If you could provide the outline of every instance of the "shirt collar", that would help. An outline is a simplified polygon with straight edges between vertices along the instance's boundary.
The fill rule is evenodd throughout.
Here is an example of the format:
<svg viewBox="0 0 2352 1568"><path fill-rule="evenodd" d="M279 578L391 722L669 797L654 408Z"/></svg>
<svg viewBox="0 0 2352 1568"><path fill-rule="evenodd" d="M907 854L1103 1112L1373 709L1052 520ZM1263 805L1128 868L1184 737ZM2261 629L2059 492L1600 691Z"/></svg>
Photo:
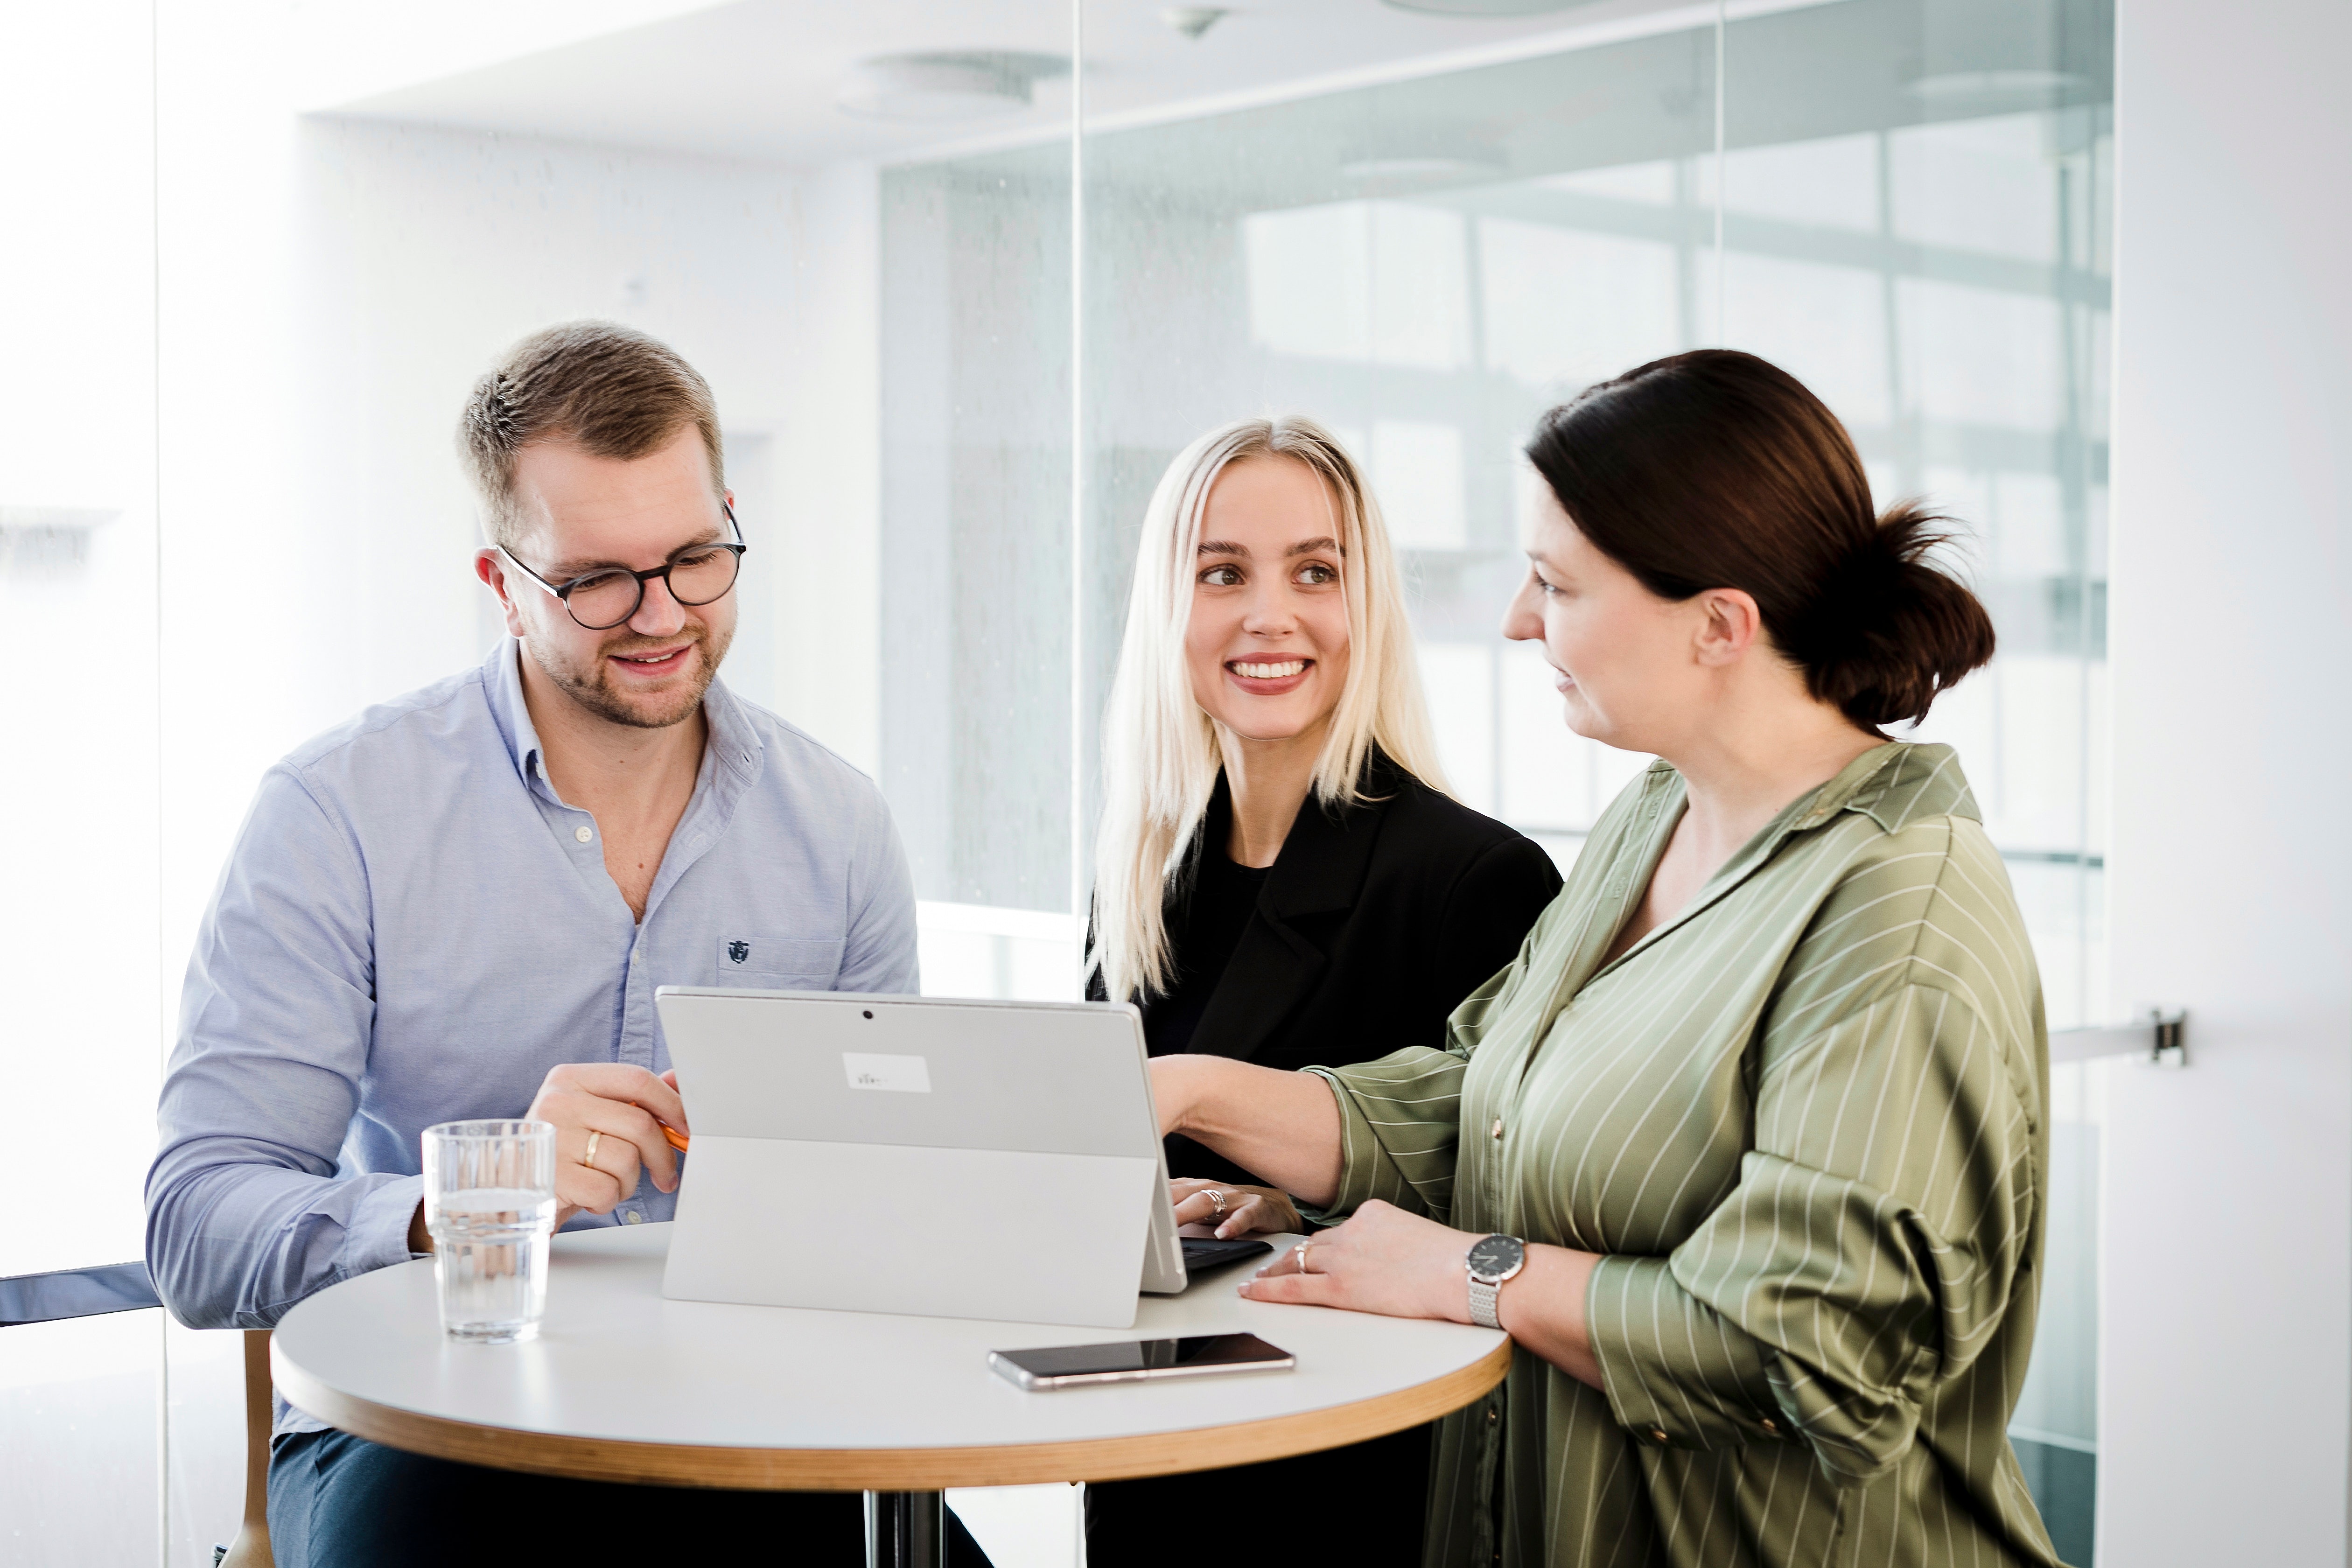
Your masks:
<svg viewBox="0 0 2352 1568"><path fill-rule="evenodd" d="M519 777L528 784L541 773L541 747L524 697L519 662L524 652L520 640L508 636L499 639L488 653L482 668L484 688L492 719L499 728Z"/></svg>
<svg viewBox="0 0 2352 1568"><path fill-rule="evenodd" d="M1717 871L1685 911L1691 913L1769 860L1790 838L1822 826L1845 811L1866 816L1890 834L1922 817L1947 814L1981 821L1954 749L1945 744L1890 742L1862 752L1830 780L1791 803ZM1646 785L1665 809L1663 826L1669 834L1682 805L1683 780L1664 762L1654 763Z"/></svg>
<svg viewBox="0 0 2352 1568"><path fill-rule="evenodd" d="M488 706L519 776L527 785L542 775L542 748L525 700L519 664L525 651L520 639L503 637L490 651L481 668ZM705 758L746 784L757 776L765 746L740 700L715 677L704 698L703 707L709 728Z"/></svg>
<svg viewBox="0 0 2352 1568"><path fill-rule="evenodd" d="M1863 752L1830 780L1791 803L1725 863L1675 915L1650 931L1607 967L1620 965L1714 905L1774 858L1790 838L1820 827L1847 810L1872 818L1885 832L1895 833L1916 819L1947 814L1981 820L1953 749L1944 744L1890 742ZM1613 879L1612 894L1636 897L1656 868L1685 805L1685 780L1664 760L1654 763L1643 778L1641 819L1646 826L1623 845L1625 874ZM1559 997L1573 994L1590 976L1564 977ZM1605 940L1594 944L1593 957L1606 945Z"/></svg>
<svg viewBox="0 0 2352 1568"><path fill-rule="evenodd" d="M1819 790L1809 805L1802 803L1788 827L1798 832L1822 825L1843 810L1870 816L1885 832L1898 832L1914 819L1948 814L1979 822L1982 819L1952 747L1944 744L1891 742L1861 754Z"/></svg>

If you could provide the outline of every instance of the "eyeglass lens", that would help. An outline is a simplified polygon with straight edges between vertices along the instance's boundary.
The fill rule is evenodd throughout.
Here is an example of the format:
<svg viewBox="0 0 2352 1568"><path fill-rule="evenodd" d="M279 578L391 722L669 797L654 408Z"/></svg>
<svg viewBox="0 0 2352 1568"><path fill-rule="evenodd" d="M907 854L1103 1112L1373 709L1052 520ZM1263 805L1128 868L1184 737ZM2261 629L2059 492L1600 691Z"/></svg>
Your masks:
<svg viewBox="0 0 2352 1568"><path fill-rule="evenodd" d="M641 602L642 585L633 573L613 571L588 577L572 585L564 602L576 621L588 629L608 629L630 618ZM682 605L697 607L722 598L734 584L740 559L732 549L714 548L685 555L671 564L667 576L671 595Z"/></svg>

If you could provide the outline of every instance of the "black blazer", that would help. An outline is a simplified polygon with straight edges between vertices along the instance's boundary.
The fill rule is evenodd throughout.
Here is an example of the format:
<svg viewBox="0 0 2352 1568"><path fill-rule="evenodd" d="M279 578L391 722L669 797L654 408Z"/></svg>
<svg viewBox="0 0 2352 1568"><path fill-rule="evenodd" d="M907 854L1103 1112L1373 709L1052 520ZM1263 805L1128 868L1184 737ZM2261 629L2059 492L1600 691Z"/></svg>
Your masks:
<svg viewBox="0 0 2352 1568"><path fill-rule="evenodd" d="M1515 830L1454 802L1376 752L1360 805L1329 814L1310 795L1293 824L1246 927L1194 1030L1189 1048L1284 1069L1370 1061L1408 1046L1444 1046L1446 1017L1465 997L1513 960L1528 929L1561 887L1561 879L1545 850ZM1170 1174L1256 1183L1256 1178L1188 1139L1170 1139ZM1231 831L1231 798L1222 777L1202 826L1202 853L1223 853ZM1171 929L1181 929L1181 889L1170 911Z"/></svg>

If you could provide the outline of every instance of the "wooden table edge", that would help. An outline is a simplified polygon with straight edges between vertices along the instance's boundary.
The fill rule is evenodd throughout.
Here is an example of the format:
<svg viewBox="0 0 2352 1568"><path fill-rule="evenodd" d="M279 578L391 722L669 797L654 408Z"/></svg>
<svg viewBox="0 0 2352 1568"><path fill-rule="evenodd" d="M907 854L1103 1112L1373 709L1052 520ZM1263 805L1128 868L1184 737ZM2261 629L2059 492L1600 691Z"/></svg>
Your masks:
<svg viewBox="0 0 2352 1568"><path fill-rule="evenodd" d="M1477 1399L1502 1381L1511 1363L1512 1342L1505 1338L1476 1362L1408 1389L1328 1408L1247 1422L1117 1438L914 1449L782 1449L658 1443L540 1433L462 1422L382 1405L330 1389L289 1359L273 1339L270 1369L278 1391L296 1408L342 1431L404 1451L484 1467L590 1480L737 1489L905 1491L1139 1478L1257 1462L1360 1442L1433 1420Z"/></svg>

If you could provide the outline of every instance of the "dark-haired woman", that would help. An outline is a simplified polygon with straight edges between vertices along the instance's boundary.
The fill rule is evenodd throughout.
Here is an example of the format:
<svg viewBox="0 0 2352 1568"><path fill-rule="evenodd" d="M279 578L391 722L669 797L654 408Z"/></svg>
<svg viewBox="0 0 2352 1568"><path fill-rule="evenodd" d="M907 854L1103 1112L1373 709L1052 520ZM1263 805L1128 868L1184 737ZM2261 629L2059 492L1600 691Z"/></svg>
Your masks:
<svg viewBox="0 0 2352 1568"><path fill-rule="evenodd" d="M1369 1064L1288 1074L1196 1056L1153 1064L1162 1120L1345 1221L1246 1285L1252 1298L1499 1324L1518 1347L1506 1384L1442 1426L1427 1547L1431 1564L2052 1564L2055 1560L2005 1435L2030 1354L2044 1218L2046 1044L2034 961L2009 885L1950 750L1884 738L1992 653L1990 622L1971 594L1927 561L1935 521L1909 507L1874 517L1860 461L1838 422L1793 379L1754 357L1716 350L1654 363L1593 389L1545 419L1528 452L1547 483L1528 536L1530 574L1508 612L1506 635L1543 644L1576 731L1661 758L1608 809L1518 960L1455 1010L1444 1037Z"/></svg>

